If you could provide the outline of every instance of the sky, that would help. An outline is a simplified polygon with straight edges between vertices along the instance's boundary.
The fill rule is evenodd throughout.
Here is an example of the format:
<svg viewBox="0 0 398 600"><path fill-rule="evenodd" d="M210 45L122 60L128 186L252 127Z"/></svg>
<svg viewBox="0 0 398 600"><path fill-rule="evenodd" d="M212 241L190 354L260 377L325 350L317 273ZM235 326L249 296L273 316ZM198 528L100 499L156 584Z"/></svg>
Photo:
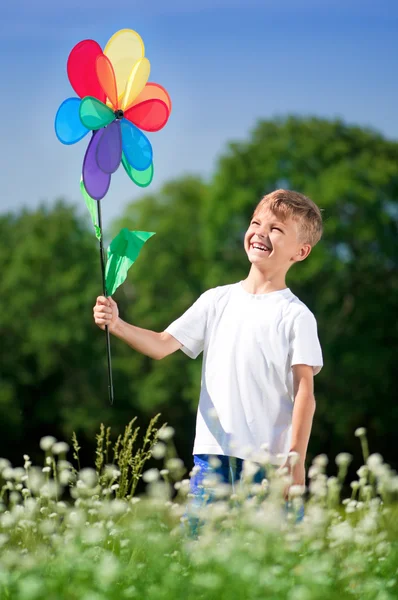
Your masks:
<svg viewBox="0 0 398 600"><path fill-rule="evenodd" d="M210 178L229 141L247 139L259 119L270 119L291 114L343 119L346 123L369 127L392 139L398 139L398 3L391 0L167 0L120 0L113 2L102 0L17 0L2 7L0 27L0 60L2 129L0 152L0 213L35 208L44 203L50 205L60 198L74 204L82 204L78 183L88 138L72 146L63 146L54 134L54 118L61 101L74 95L66 74L67 57L74 45L85 38L95 39L102 47L117 30L127 27L136 30L144 40L146 55L152 64L150 80L165 86L174 104L170 119L164 130L149 135L154 151L155 178L148 190L155 194L165 182L189 174ZM121 169L113 176L110 189L102 204L104 225L122 214L127 204L143 194Z"/></svg>

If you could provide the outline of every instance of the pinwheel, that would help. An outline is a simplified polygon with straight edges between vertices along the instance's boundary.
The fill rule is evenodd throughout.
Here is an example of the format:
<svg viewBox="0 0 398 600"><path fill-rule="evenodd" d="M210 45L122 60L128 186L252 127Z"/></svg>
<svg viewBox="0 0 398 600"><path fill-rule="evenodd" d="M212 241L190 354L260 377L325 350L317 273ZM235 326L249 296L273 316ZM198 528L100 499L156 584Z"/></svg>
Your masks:
<svg viewBox="0 0 398 600"><path fill-rule="evenodd" d="M152 145L142 130L149 132L159 131L167 123L171 110L171 100L166 90L160 84L148 82L150 67L141 37L134 30L124 29L114 34L103 49L94 40L83 40L72 49L67 62L67 73L71 84L78 97L67 98L60 106L55 117L55 130L57 138L64 144L71 145L81 140L91 131L92 135L84 156L80 189L90 212L100 246L101 269L104 295L111 295L126 278L128 269L135 261L143 245L154 233L123 229L110 244L107 263L105 259L102 236L101 201L109 190L112 175L122 164L127 174L137 186L146 187L152 182L154 170ZM113 403L113 390L109 332L106 327L108 363L109 391L110 402Z"/></svg>
<svg viewBox="0 0 398 600"><path fill-rule="evenodd" d="M129 177L138 185L142 187L149 185L153 177L153 156L151 143L141 130L152 132L159 131L167 123L171 110L171 100L166 90L160 84L148 82L150 67L149 61L144 55L144 45L140 36L132 30L124 29L113 35L103 50L94 40L84 40L74 47L68 58L67 69L69 80L78 97L67 98L59 107L55 120L56 135L61 142L68 145L76 143L93 131L83 162L83 180L87 193L96 200L104 198L110 186L111 176L122 164Z"/></svg>

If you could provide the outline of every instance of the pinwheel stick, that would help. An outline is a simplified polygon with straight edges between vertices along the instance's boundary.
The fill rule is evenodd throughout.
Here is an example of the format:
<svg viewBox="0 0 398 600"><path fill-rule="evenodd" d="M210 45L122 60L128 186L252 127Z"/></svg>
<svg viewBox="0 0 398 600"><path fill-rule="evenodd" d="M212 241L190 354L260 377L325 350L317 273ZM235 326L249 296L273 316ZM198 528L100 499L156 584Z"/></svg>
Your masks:
<svg viewBox="0 0 398 600"><path fill-rule="evenodd" d="M110 346L110 336L108 326L105 326L106 342L107 355L108 371L108 387L109 401L111 405L113 405L114 399L113 381L112 372L111 349ZM103 243L102 228L101 206L101 202L97 200L98 212L98 224L101 234L99 242L100 242L100 255L101 269L103 292L104 296L107 297L106 283L105 274L105 264Z"/></svg>

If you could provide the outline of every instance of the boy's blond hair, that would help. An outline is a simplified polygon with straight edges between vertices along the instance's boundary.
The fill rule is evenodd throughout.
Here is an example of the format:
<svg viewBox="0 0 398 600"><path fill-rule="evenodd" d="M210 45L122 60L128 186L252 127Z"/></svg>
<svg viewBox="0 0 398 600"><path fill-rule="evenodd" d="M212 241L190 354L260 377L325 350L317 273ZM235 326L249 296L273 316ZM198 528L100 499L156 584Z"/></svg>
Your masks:
<svg viewBox="0 0 398 600"><path fill-rule="evenodd" d="M288 190L279 189L264 196L255 209L253 216L258 214L262 209L267 208L273 212L277 218L283 222L289 217L298 223L298 233L300 242L309 244L313 247L318 243L321 238L323 232L322 217L320 209L311 199L300 193Z"/></svg>

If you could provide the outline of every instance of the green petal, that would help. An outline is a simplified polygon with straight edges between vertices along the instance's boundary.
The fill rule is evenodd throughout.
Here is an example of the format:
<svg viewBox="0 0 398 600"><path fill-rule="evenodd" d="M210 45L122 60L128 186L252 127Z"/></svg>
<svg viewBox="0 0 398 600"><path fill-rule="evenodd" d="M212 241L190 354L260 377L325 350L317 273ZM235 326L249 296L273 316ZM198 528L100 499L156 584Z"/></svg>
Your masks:
<svg viewBox="0 0 398 600"><path fill-rule="evenodd" d="M98 208L97 203L88 193L84 185L83 179L81 177L80 184L80 189L90 214L93 225L96 233L96 236L100 241L101 237L101 230L98 224Z"/></svg>
<svg viewBox="0 0 398 600"><path fill-rule="evenodd" d="M107 295L112 295L121 284L125 281L129 269L138 257L142 247L147 240L155 234L154 232L136 231L130 231L124 227L112 241L108 249L108 257L105 275Z"/></svg>
<svg viewBox="0 0 398 600"><path fill-rule="evenodd" d="M81 102L79 111L80 119L84 126L91 130L97 130L102 128L111 123L115 118L114 111L110 108L100 101L93 97L88 96L83 98Z"/></svg>
<svg viewBox="0 0 398 600"><path fill-rule="evenodd" d="M122 155L122 163L124 167L126 172L132 181L137 185L141 187L145 187L149 186L152 181L154 173L154 169L153 162L151 164L146 170L142 171L137 170L132 167L128 161L124 153Z"/></svg>

